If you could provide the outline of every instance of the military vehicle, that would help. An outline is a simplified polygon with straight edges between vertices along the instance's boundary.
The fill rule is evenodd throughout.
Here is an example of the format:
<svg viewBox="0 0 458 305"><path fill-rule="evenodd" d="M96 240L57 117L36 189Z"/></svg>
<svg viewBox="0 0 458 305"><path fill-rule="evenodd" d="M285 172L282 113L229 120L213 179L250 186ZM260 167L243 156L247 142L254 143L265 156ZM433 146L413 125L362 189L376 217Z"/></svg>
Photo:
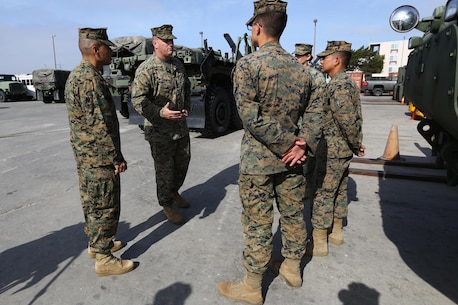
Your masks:
<svg viewBox="0 0 458 305"><path fill-rule="evenodd" d="M25 85L14 75L10 74L0 74L0 102L5 102L8 100L18 100L31 99L27 94L27 89Z"/></svg>
<svg viewBox="0 0 458 305"><path fill-rule="evenodd" d="M210 136L219 136L230 130L240 129L242 125L236 109L232 91L231 73L238 59L253 51L250 44L251 40L246 34L238 39L236 44L228 34L223 34L231 49L231 54L223 53L208 46L207 41L203 40L203 46L199 48L190 48L183 46L175 45L173 55L181 60L184 65L191 84L191 107L187 121L189 128L199 130ZM120 113L129 119L129 123L142 126L144 118L136 112L131 102L131 87L135 72L139 65L154 53L154 49L152 45L152 39L141 36L130 36L111 39L115 46L110 71L104 74L107 80L111 85L113 97ZM243 56L240 46L243 41L244 45Z"/></svg>
<svg viewBox="0 0 458 305"><path fill-rule="evenodd" d="M414 36L409 39L409 49L412 49L406 66L404 84L404 94L407 101L412 102L414 106L424 113L426 118L419 122L417 129L432 147L433 154L437 156L438 160L445 163L447 170L447 182L451 185L458 185L458 85L457 80L458 66L457 55L458 27L457 23L458 17L458 0L449 0L446 5L435 8L432 15L421 19L417 9L409 5L401 6L394 10L390 17L390 25L395 31L403 33L409 31L414 28L424 33L422 37Z"/></svg>
<svg viewBox="0 0 458 305"><path fill-rule="evenodd" d="M68 77L71 71L64 70L44 69L40 69L32 71L32 81L34 86L36 90L36 99L44 102L45 103L52 103L53 101L62 103L66 101L64 101L64 94L65 84Z"/></svg>

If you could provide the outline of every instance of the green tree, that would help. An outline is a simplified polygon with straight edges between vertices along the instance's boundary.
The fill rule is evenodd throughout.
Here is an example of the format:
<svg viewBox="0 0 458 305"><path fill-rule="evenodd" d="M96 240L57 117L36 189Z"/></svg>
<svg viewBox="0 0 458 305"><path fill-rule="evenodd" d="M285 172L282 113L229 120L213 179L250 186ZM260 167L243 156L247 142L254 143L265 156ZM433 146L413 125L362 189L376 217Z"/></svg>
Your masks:
<svg viewBox="0 0 458 305"><path fill-rule="evenodd" d="M356 50L352 50L352 55L347 71L361 71L365 73L380 73L383 69L384 56L377 53L368 48L364 48L363 46Z"/></svg>

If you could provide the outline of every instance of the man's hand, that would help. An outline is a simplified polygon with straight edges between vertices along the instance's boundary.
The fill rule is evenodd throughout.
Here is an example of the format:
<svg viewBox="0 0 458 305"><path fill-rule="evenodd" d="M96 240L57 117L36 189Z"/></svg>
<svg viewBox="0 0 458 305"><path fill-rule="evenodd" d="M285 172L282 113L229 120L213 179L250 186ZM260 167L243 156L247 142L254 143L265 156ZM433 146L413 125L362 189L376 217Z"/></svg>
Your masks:
<svg viewBox="0 0 458 305"><path fill-rule="evenodd" d="M169 102L161 109L160 113L161 117L170 120L175 120L180 121L186 119L186 118L188 115L187 111L185 110L181 110L176 111L169 109L170 104Z"/></svg>
<svg viewBox="0 0 458 305"><path fill-rule="evenodd" d="M292 146L283 154L282 158L282 162L287 164L291 167L297 164L302 164L306 159L305 153L306 151L306 142L300 138L296 138L294 145Z"/></svg>
<svg viewBox="0 0 458 305"><path fill-rule="evenodd" d="M355 155L359 156L357 157L361 157L365 156L365 151L366 147L362 144L360 144L360 147L354 151Z"/></svg>
<svg viewBox="0 0 458 305"><path fill-rule="evenodd" d="M117 165L115 165L115 175L120 174L118 173L125 172L127 169L127 163L124 161Z"/></svg>

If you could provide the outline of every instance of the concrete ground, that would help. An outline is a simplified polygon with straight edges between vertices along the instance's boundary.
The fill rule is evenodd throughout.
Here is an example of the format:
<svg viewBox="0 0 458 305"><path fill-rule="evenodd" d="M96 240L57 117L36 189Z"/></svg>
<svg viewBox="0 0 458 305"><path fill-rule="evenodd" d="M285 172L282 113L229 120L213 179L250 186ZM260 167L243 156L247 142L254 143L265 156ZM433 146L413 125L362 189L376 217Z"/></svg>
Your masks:
<svg viewBox="0 0 458 305"><path fill-rule="evenodd" d="M122 176L122 212L117 238L128 244L118 253L124 258L132 259L139 265L133 272L123 275L98 278L94 273L94 262L86 254L87 239L83 231L83 216L80 205L75 164L70 146L65 104L45 104L35 101L0 103L0 300L1 305L31 304L40 305L60 304L77 305L115 304L124 305L174 305L233 304L217 294L217 282L238 279L243 276L242 253L244 247L240 221L241 206L237 187L239 153L242 130L214 139L205 138L192 131L192 161L182 193L191 203L191 208L181 210L188 220L182 227L167 222L157 202L154 170L148 146L140 129L120 117L123 152L130 168ZM304 282L303 288L291 289L270 271L264 275L263 290L266 305L293 304L337 305L434 305L458 304L458 189L442 183L351 174L349 184L349 217L344 229L345 243L341 246L331 245L328 257L304 257L302 265ZM364 136L368 159L379 157L383 154L391 126L397 125L401 159L434 164L429 145L416 131L417 122L410 119L406 106L393 102L389 96L379 98L363 96ZM280 237L277 231L278 215L276 213L273 258L280 258ZM424 173L415 168L415 175L421 178ZM445 175L443 170L435 170L436 175ZM352 169L362 167L357 163L352 163ZM378 165L378 170L383 171L388 166Z"/></svg>

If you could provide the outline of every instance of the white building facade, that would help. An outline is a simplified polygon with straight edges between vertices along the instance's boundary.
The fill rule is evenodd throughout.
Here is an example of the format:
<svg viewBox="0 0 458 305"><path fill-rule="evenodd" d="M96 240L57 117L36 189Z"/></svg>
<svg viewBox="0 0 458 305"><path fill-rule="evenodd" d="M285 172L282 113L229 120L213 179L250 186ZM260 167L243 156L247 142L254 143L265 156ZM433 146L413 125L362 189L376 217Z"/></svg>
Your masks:
<svg viewBox="0 0 458 305"><path fill-rule="evenodd" d="M410 54L411 50L408 49L408 40L398 40L396 41L391 41L372 43L369 44L369 48L373 51L385 56L384 57L383 71L379 74L382 76L397 76L398 71L399 67L406 65L408 60L408 55Z"/></svg>

